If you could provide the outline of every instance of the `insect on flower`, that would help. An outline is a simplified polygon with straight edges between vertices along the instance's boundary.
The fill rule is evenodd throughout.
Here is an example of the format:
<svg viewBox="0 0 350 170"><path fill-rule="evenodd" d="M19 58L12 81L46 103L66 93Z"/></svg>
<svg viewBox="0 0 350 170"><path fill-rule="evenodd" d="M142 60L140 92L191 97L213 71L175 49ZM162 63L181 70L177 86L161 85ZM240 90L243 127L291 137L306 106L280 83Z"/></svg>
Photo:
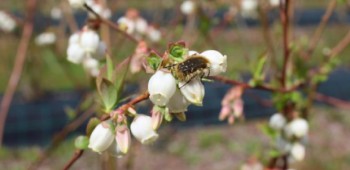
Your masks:
<svg viewBox="0 0 350 170"><path fill-rule="evenodd" d="M169 69L171 69L170 70L177 80L181 81L186 82L185 85L194 78L198 76L200 77L204 77L205 75L209 75L210 71L210 64L209 60L197 54L194 54L187 59L179 63L174 64L164 67Z"/></svg>

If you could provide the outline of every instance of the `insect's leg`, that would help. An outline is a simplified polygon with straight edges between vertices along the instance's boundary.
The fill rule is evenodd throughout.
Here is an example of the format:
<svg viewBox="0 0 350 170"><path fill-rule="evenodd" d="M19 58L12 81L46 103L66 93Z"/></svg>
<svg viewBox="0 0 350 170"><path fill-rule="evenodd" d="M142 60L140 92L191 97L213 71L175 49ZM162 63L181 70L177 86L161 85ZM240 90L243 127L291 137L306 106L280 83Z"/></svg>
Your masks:
<svg viewBox="0 0 350 170"><path fill-rule="evenodd" d="M163 67L169 69L171 68L177 65L178 64L173 64L171 65Z"/></svg>
<svg viewBox="0 0 350 170"><path fill-rule="evenodd" d="M181 88L188 84L194 77L195 79L195 76L192 76L185 84L178 88Z"/></svg>

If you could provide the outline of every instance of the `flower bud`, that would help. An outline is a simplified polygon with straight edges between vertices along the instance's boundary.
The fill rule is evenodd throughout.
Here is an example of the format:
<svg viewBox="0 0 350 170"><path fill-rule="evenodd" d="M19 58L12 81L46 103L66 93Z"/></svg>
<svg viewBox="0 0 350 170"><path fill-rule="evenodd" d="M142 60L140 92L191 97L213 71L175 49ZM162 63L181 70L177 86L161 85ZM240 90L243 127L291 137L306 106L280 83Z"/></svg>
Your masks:
<svg viewBox="0 0 350 170"><path fill-rule="evenodd" d="M131 138L129 129L124 125L121 126L116 128L116 139L118 147L122 153L126 154L128 151L131 145Z"/></svg>
<svg viewBox="0 0 350 170"><path fill-rule="evenodd" d="M233 108L234 113L235 117L241 117L243 113L244 105L244 103L242 99L241 98L237 98L239 99L234 100L232 108Z"/></svg>
<svg viewBox="0 0 350 170"><path fill-rule="evenodd" d="M67 50L67 60L75 64L78 64L82 62L85 56L84 48L83 50L79 44L70 44Z"/></svg>
<svg viewBox="0 0 350 170"><path fill-rule="evenodd" d="M150 94L150 100L156 105L160 106L164 106L168 103L170 99L174 94L176 90L176 80L171 73L168 73L161 70L158 70L150 79L148 83L148 90Z"/></svg>
<svg viewBox="0 0 350 170"><path fill-rule="evenodd" d="M94 151L100 153L104 151L111 145L114 140L114 135L111 130L107 127L105 127L107 123L106 122L102 122L96 126L91 135L89 141L89 145L88 147Z"/></svg>
<svg viewBox="0 0 350 170"><path fill-rule="evenodd" d="M205 91L204 86L198 77L197 78L193 78L190 82L179 82L180 91L187 100L195 105L200 106L202 106L202 102L205 94Z"/></svg>
<svg viewBox="0 0 350 170"><path fill-rule="evenodd" d="M183 2L180 7L181 12L186 15L192 14L195 10L195 3L191 0L187 0Z"/></svg>
<svg viewBox="0 0 350 170"><path fill-rule="evenodd" d="M222 121L228 117L231 113L231 107L227 105L224 105L221 109L219 116L219 120Z"/></svg>
<svg viewBox="0 0 350 170"><path fill-rule="evenodd" d="M170 99L167 105L168 108L170 113L178 113L187 111L187 107L191 104L182 94L180 90L176 89L176 91L172 97Z"/></svg>
<svg viewBox="0 0 350 170"><path fill-rule="evenodd" d="M84 8L85 0L68 0L71 7L75 9L80 9Z"/></svg>
<svg viewBox="0 0 350 170"><path fill-rule="evenodd" d="M227 66L227 56L225 55L223 55L219 52L215 50L209 50L202 52L200 55L204 57L209 60L210 64L210 76L213 76L226 72Z"/></svg>
<svg viewBox="0 0 350 170"><path fill-rule="evenodd" d="M152 125L152 118L148 116L139 114L140 115L136 116L130 126L133 136L143 144L147 144L152 143L158 138L158 134L153 130Z"/></svg>
<svg viewBox="0 0 350 170"><path fill-rule="evenodd" d="M92 53L96 52L97 49L99 45L100 40L99 36L95 31L89 30L84 30L81 34L80 40L80 44L82 48L88 52Z"/></svg>
<svg viewBox="0 0 350 170"><path fill-rule="evenodd" d="M285 126L286 122L286 120L284 116L280 113L274 113L276 114L272 115L269 121L269 125L272 129L276 130L280 130Z"/></svg>
<svg viewBox="0 0 350 170"><path fill-rule="evenodd" d="M295 137L300 138L304 136L308 133L308 124L306 120L301 118L296 118L287 124L284 129L285 135L289 138Z"/></svg>
<svg viewBox="0 0 350 170"><path fill-rule="evenodd" d="M141 34L142 34L146 33L148 26L148 25L146 20L142 18L138 18L135 22L136 31Z"/></svg>
<svg viewBox="0 0 350 170"><path fill-rule="evenodd" d="M152 116L152 128L155 130L157 130L160 126L163 120L163 116L162 109L164 108L159 108L158 106L154 106L151 112Z"/></svg>
<svg viewBox="0 0 350 170"><path fill-rule="evenodd" d="M302 144L298 143L294 143L291 148L290 155L291 153L292 159L293 157L296 161L300 161L304 159L305 155L305 148Z"/></svg>

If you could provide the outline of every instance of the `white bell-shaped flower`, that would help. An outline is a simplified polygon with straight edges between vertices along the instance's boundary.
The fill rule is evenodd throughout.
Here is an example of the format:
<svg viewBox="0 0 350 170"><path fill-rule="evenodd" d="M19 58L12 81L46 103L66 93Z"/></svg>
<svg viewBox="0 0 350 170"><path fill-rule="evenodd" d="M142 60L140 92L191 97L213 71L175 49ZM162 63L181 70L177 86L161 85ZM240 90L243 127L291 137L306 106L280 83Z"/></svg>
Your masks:
<svg viewBox="0 0 350 170"><path fill-rule="evenodd" d="M99 45L100 40L99 36L95 31L89 30L84 30L81 34L80 40L80 44L82 48L84 48L86 52L92 53L96 52L97 49Z"/></svg>
<svg viewBox="0 0 350 170"><path fill-rule="evenodd" d="M96 126L91 135L89 141L89 145L88 147L94 151L100 153L106 150L113 142L115 138L115 136L109 128L104 126L103 124L107 124L106 122L102 122Z"/></svg>
<svg viewBox="0 0 350 170"><path fill-rule="evenodd" d="M209 60L210 64L210 76L213 76L226 72L227 66L227 56L225 55L223 55L219 52L215 50L209 50L202 52L200 55L204 57Z"/></svg>
<svg viewBox="0 0 350 170"><path fill-rule="evenodd" d="M161 70L158 70L150 79L148 83L148 90L150 94L150 99L155 105L160 106L164 106L168 103L170 99L174 94L176 90L176 80L171 73L165 72Z"/></svg>
<svg viewBox="0 0 350 170"><path fill-rule="evenodd" d="M139 114L139 115L136 116L130 126L131 131L134 137L142 143L145 144L153 143L158 137L158 134L153 130L152 123L152 118L149 116Z"/></svg>
<svg viewBox="0 0 350 170"><path fill-rule="evenodd" d="M73 9L83 9L84 8L85 0L68 0L68 1L70 5Z"/></svg>
<svg viewBox="0 0 350 170"><path fill-rule="evenodd" d="M297 161L300 161L304 159L305 157L305 148L302 144L298 143L294 143L291 148L291 149L290 153L293 159Z"/></svg>
<svg viewBox="0 0 350 170"><path fill-rule="evenodd" d="M290 122L285 126L284 131L285 135L289 138L295 137L300 138L304 136L308 133L308 122L304 119L300 118L296 118Z"/></svg>
<svg viewBox="0 0 350 170"><path fill-rule="evenodd" d="M276 130L280 130L285 126L286 122L286 118L280 113L275 113L275 114L271 116L269 123L269 125L272 129Z"/></svg>
<svg viewBox="0 0 350 170"><path fill-rule="evenodd" d="M137 32L141 34L145 34L147 30L148 26L148 24L146 20L142 18L138 17L140 18L136 19L135 23L136 29Z"/></svg>
<svg viewBox="0 0 350 170"><path fill-rule="evenodd" d="M75 64L78 64L82 62L86 54L85 53L84 49L78 44L73 44L69 45L69 46L67 50L67 60Z"/></svg>
<svg viewBox="0 0 350 170"><path fill-rule="evenodd" d="M46 32L41 34L40 34L36 37L35 42L36 44L40 46L45 45L49 45L55 43L56 39L56 35L54 33L50 32Z"/></svg>
<svg viewBox="0 0 350 170"><path fill-rule="evenodd" d="M180 82L178 83L180 90L183 95L187 100L195 105L200 106L202 106L202 104L205 93L204 85L201 82L199 77L195 77L197 78L193 78L190 82Z"/></svg>
<svg viewBox="0 0 350 170"><path fill-rule="evenodd" d="M184 97L180 91L180 90L177 89L175 93L170 99L167 105L167 109L168 108L170 113L177 113L186 112L188 107L191 103Z"/></svg>
<svg viewBox="0 0 350 170"><path fill-rule="evenodd" d="M119 18L117 22L121 28L125 28L125 31L129 34L133 34L135 31L135 27L136 27L134 22L131 20L125 17L120 17L122 18Z"/></svg>
<svg viewBox="0 0 350 170"><path fill-rule="evenodd" d="M95 58L99 60L104 59L106 54L107 47L105 43L102 41L100 41L97 49L95 55L94 53L94 58Z"/></svg>
<svg viewBox="0 0 350 170"><path fill-rule="evenodd" d="M69 37L68 45L69 43L69 45L74 44L79 44L80 40L80 33L78 32L73 34Z"/></svg>
<svg viewBox="0 0 350 170"><path fill-rule="evenodd" d="M183 14L187 15L191 14L195 12L195 7L196 7L195 3L191 0L187 0L185 1L181 4L180 9Z"/></svg>

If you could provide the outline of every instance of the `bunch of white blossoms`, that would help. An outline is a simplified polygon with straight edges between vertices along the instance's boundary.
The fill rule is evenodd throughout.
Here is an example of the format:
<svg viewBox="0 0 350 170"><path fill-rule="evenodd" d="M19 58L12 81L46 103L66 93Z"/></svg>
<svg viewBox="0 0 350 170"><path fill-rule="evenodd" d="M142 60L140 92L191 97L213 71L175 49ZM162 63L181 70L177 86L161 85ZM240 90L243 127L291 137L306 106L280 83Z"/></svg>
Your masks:
<svg viewBox="0 0 350 170"><path fill-rule="evenodd" d="M144 36L146 36L153 42L158 42L161 38L161 33L157 28L153 26L148 24L148 23L139 13L136 9L130 9L126 12L125 16L120 17L117 21L119 27L127 33L133 36L138 39L140 39Z"/></svg>
<svg viewBox="0 0 350 170"><path fill-rule="evenodd" d="M4 11L0 11L0 29L5 32L9 32L13 31L16 27L16 25L17 25L15 20Z"/></svg>
<svg viewBox="0 0 350 170"><path fill-rule="evenodd" d="M305 119L300 118L296 118L288 122L286 118L280 113L276 113L270 118L269 125L271 128L279 132L280 135L277 138L277 148L281 153L285 154L289 154L289 160L292 161L300 161L304 159L305 155L305 148L306 138L308 131L309 128L308 123Z"/></svg>
<svg viewBox="0 0 350 170"><path fill-rule="evenodd" d="M95 31L88 28L83 28L83 30L79 32L72 34L69 39L69 45L67 49L67 60L73 63L78 64L82 64L87 71L88 71L90 75L96 77L99 73L99 60L104 58L106 50L106 46L104 42L100 40L99 36Z"/></svg>
<svg viewBox="0 0 350 170"><path fill-rule="evenodd" d="M149 144L154 142L158 138L158 134L156 132L152 127L152 117L141 114L136 114L130 126L130 129L125 124L113 124L112 121L106 121L101 123L97 125L93 131L90 136L89 143L88 147L92 150L99 153L108 152L112 155L119 157L125 155L128 151L131 145L131 139L130 130L133 136L139 141L143 144Z"/></svg>
<svg viewBox="0 0 350 170"><path fill-rule="evenodd" d="M185 81L177 80L175 75L173 75L173 72L168 70L164 68L161 68L155 72L155 73L150 79L148 83L148 90L150 94L150 99L153 103L155 105L161 108L166 108L171 113L184 113L189 105L192 104L199 106L202 106L205 93L204 85L202 84L201 79L203 74L192 77L189 81ZM200 53L193 51L188 52L187 56L184 56L185 60L189 58L194 54L203 57L208 60L210 67L208 67L210 76L214 76L226 71L227 63L227 57L219 52L214 50L208 50ZM206 72L204 76L208 76Z"/></svg>
<svg viewBox="0 0 350 170"><path fill-rule="evenodd" d="M39 34L35 39L35 43L40 46L49 45L54 44L56 41L56 35L52 32L46 32Z"/></svg>

